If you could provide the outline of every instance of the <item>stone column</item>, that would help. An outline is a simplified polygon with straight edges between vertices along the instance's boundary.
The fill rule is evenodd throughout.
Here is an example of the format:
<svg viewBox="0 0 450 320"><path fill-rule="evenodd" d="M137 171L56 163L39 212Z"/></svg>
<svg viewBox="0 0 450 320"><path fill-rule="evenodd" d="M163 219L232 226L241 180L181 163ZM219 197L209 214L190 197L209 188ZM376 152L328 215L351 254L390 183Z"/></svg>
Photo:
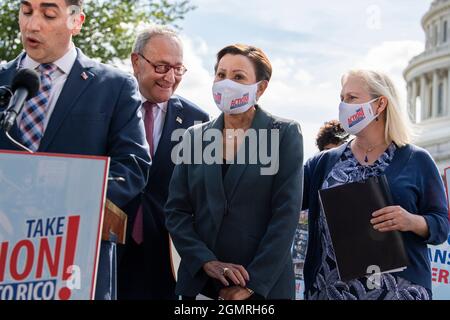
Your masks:
<svg viewBox="0 0 450 320"><path fill-rule="evenodd" d="M448 75L446 78L444 75L443 86L443 115L444 117L448 115L449 105L449 99L448 97L450 93L450 91L448 91L449 86L448 83L449 79Z"/></svg>
<svg viewBox="0 0 450 320"><path fill-rule="evenodd" d="M412 121L415 123L417 123L417 107L416 105L418 92L417 94L417 81L415 78L412 80L411 91L411 113Z"/></svg>
<svg viewBox="0 0 450 320"><path fill-rule="evenodd" d="M438 70L435 70L433 73L432 92L432 97L431 101L432 105L432 110L431 117L434 118L438 116L438 110L439 86L439 81Z"/></svg>
<svg viewBox="0 0 450 320"><path fill-rule="evenodd" d="M408 116L409 114L412 121L412 82L408 82L407 85L407 110Z"/></svg>
<svg viewBox="0 0 450 320"><path fill-rule="evenodd" d="M427 85L426 76L427 75L423 74L420 79L420 87L421 107L421 119L422 121L427 119L428 118L428 114L427 112L428 108L427 101Z"/></svg>
<svg viewBox="0 0 450 320"><path fill-rule="evenodd" d="M447 87L445 88L447 96L446 103L446 114L450 116L450 68L448 68L447 83Z"/></svg>

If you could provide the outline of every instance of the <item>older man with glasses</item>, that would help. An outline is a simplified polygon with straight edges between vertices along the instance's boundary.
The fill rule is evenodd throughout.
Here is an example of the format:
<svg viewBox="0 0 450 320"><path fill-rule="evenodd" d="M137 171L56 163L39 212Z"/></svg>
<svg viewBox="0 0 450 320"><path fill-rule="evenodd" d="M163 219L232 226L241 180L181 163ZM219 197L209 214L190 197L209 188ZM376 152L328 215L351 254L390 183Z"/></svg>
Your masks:
<svg viewBox="0 0 450 320"><path fill-rule="evenodd" d="M171 152L176 143L171 141L171 135L174 130L188 128L196 122L209 122L209 116L195 105L183 98L173 95L187 70L183 63L183 50L181 40L175 32L165 27L153 26L146 29L137 36L131 59L135 76L138 82L143 103L141 109L143 115L152 164L146 188L129 206L126 211L129 216L129 238L125 247L121 248L118 270L118 299L152 299L163 300L177 299L174 292L175 276L172 269L169 236L165 226L164 206L168 196L168 187L174 166L171 157Z"/></svg>

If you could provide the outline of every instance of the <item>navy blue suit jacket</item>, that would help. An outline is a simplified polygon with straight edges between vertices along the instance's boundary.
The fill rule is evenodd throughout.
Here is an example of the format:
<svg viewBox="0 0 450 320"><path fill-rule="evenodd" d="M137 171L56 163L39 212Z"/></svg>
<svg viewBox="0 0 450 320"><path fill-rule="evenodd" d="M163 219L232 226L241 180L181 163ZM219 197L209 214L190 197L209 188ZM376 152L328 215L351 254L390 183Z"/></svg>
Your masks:
<svg viewBox="0 0 450 320"><path fill-rule="evenodd" d="M168 106L161 137L153 159L149 174L149 179L144 191L125 209L129 217L127 246L119 251L120 260L119 265L118 293L119 299L175 299L175 282L172 272L169 252L169 237L165 225L165 216L164 207L168 197L168 188L174 167L171 157L172 151L179 141L171 141L171 135L175 130L180 129L186 130L197 122L206 122L210 120L208 115L191 102L179 96L173 96L168 102ZM136 246L131 236L131 232L137 210L142 202L144 210L144 243L140 246Z"/></svg>
<svg viewBox="0 0 450 320"><path fill-rule="evenodd" d="M107 197L117 205L123 207L139 194L146 184L150 162L142 117L138 111L141 102L136 82L132 76L124 74L116 69L96 62L83 55L78 49L78 57L68 77L52 114L39 148L37 152L106 156L111 158L109 176L125 178L125 182L109 182ZM0 86L10 84L16 73L20 57L0 68ZM15 150L19 149L9 141L4 133L0 131L0 149ZM16 123L9 133L17 140L22 140ZM88 77L85 81L81 75L84 71Z"/></svg>
<svg viewBox="0 0 450 320"><path fill-rule="evenodd" d="M81 51L77 50L78 55L74 65L65 83L40 144L38 152L104 156L110 156L110 177L123 177L125 182L112 181L108 183L107 197L118 206L122 208L141 192L146 184L151 160L148 153L148 145L145 138L145 129L139 109L141 103L136 80L130 75L124 74L116 69L96 62L83 55ZM115 299L115 248L113 244L108 242L102 242L99 264L97 282L96 299ZM0 67L0 86L9 85L17 72L21 55L13 61ZM0 132L0 149L17 150L16 146L8 140L4 132ZM14 139L21 142L21 136L16 123L10 132Z"/></svg>

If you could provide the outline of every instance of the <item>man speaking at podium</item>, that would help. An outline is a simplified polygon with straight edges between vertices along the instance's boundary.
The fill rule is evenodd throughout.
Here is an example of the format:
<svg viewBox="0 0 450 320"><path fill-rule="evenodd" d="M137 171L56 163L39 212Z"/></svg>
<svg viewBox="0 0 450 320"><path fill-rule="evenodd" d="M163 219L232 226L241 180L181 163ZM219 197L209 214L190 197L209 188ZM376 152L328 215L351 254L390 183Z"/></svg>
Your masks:
<svg viewBox="0 0 450 320"><path fill-rule="evenodd" d="M107 197L119 207L123 207L142 191L146 183L150 162L143 121L138 110L140 106L140 98L135 80L131 76L91 60L73 45L72 38L80 33L85 17L82 11L82 0L22 0L20 5L19 22L24 52L14 60L0 67L0 85L10 85L17 72L22 68L34 69L40 76L41 86L36 97L26 101L13 126L9 133L16 140L33 151L40 152L107 156L111 158L109 177L118 179L110 182L108 186ZM109 254L113 245L103 241L101 250L96 295L97 299L113 299L115 294L109 276ZM0 149L18 150L1 130L0 135Z"/></svg>

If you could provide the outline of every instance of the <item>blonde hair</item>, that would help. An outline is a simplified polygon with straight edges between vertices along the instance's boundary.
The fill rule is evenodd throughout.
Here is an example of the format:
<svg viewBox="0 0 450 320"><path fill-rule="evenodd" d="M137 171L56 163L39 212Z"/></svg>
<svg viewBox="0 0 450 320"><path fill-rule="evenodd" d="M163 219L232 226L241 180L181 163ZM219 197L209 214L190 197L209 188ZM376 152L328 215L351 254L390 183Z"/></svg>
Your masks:
<svg viewBox="0 0 450 320"><path fill-rule="evenodd" d="M385 110L386 119L385 130L385 137L386 143L394 142L399 147L403 147L411 142L412 135L411 124L409 119L401 108L398 92L392 80L385 74L381 72L370 70L357 69L347 72L342 78L342 85L349 76L357 77L364 81L365 86L368 92L374 99L382 96L387 98L388 103Z"/></svg>

